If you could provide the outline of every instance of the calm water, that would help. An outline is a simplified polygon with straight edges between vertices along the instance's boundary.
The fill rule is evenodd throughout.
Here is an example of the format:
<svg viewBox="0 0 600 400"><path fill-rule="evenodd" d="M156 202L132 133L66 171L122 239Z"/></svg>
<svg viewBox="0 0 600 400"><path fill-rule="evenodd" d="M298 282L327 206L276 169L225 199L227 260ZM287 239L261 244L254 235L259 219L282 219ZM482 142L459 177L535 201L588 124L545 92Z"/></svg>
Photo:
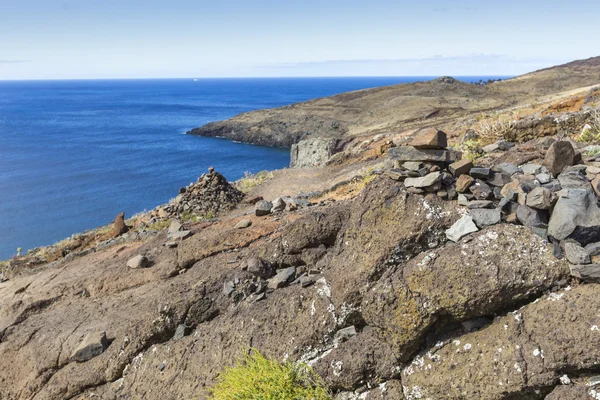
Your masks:
<svg viewBox="0 0 600 400"><path fill-rule="evenodd" d="M240 178L244 173L286 167L289 161L289 151L234 143L225 140L184 135L185 131L212 121L225 119L246 111L283 105L352 90L422 80L426 78L393 77L389 78L344 78L165 80L65 81L0 82L0 260L13 256L18 246L26 249L49 244L78 232L108 223L122 210L128 216L166 202L177 194L179 188L193 181L212 164L231 181ZM470 77L463 80L476 81L481 77Z"/></svg>

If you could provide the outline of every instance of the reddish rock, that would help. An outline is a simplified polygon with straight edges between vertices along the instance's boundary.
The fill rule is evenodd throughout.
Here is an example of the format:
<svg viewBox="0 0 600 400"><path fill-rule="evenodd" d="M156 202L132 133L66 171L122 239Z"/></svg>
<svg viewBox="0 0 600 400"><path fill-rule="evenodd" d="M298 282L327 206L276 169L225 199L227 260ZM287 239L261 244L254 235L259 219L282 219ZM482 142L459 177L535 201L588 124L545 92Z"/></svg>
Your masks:
<svg viewBox="0 0 600 400"><path fill-rule="evenodd" d="M468 174L469 172L473 167L473 163L467 159L463 159L453 163L448 166L448 170L455 176L459 176L463 174Z"/></svg>
<svg viewBox="0 0 600 400"><path fill-rule="evenodd" d="M114 225L113 229L112 234L113 237L117 237L127 232L128 231L128 227L125 223L124 212L120 212L116 217L114 221Z"/></svg>
<svg viewBox="0 0 600 400"><path fill-rule="evenodd" d="M460 193L466 192L469 188L475 181L475 179L468 175L464 174L463 174L461 175L460 175L456 182L456 191Z"/></svg>
<svg viewBox="0 0 600 400"><path fill-rule="evenodd" d="M424 148L443 149L447 147L447 138L446 133L435 128L428 128L419 132L418 132L416 137L412 140L411 145L416 148Z"/></svg>

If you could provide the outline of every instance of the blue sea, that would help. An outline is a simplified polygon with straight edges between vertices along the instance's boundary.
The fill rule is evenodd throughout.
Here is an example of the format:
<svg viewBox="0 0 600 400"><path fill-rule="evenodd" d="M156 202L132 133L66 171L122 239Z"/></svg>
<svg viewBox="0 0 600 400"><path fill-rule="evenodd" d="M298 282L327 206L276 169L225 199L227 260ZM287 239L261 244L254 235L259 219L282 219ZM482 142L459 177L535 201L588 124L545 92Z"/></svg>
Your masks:
<svg viewBox="0 0 600 400"><path fill-rule="evenodd" d="M244 173L286 167L289 162L289 150L235 143L222 139L195 137L183 133L209 122L229 118L240 113L262 108L270 108L353 90L430 79L403 77L369 78L189 79L153 80L39 81L0 81L0 260L13 256L19 246L25 250L55 242L76 233L109 223L119 211L124 211L127 217L138 212L151 209L176 196L180 187L194 181L212 165L230 180L240 179ZM491 77L463 77L465 81L473 82Z"/></svg>

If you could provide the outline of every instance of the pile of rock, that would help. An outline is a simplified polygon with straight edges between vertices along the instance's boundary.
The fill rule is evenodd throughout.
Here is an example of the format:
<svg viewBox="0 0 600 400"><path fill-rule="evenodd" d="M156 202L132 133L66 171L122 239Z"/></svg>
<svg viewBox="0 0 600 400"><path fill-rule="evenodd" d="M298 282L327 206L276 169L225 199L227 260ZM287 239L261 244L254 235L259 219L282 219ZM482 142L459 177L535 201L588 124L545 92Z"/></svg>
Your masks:
<svg viewBox="0 0 600 400"><path fill-rule="evenodd" d="M161 206L154 210L154 215L161 218L170 217L178 217L184 213L191 213L201 216L214 216L220 212L230 210L236 206L244 197L244 194L228 183L224 176L215 171L213 167L210 167L207 174L204 174L198 178L197 182L181 188L178 196L166 205Z"/></svg>
<svg viewBox="0 0 600 400"><path fill-rule="evenodd" d="M500 163L491 168L474 166L472 162L460 159L460 153L445 149L446 138L443 132L434 129L424 132L412 141L412 146L390 148L390 158L396 163L395 168L385 173L394 179L402 180L409 191L415 193L436 193L439 197L451 199L458 197L458 203L470 211L445 232L448 239L456 242L465 236L485 227L502 222L521 224L530 228L537 234L554 244L554 254L559 258L565 257L571 264L571 274L583 280L600 281L600 209L598 205L600 193L600 164L594 157L587 159L583 165L581 155L568 140L552 141L541 164L528 163L520 166L508 163Z"/></svg>
<svg viewBox="0 0 600 400"><path fill-rule="evenodd" d="M286 211L295 211L303 207L309 206L311 204L306 199L289 197L290 196L278 197L272 201L260 200L255 203L255 216L264 216L269 215L275 213Z"/></svg>

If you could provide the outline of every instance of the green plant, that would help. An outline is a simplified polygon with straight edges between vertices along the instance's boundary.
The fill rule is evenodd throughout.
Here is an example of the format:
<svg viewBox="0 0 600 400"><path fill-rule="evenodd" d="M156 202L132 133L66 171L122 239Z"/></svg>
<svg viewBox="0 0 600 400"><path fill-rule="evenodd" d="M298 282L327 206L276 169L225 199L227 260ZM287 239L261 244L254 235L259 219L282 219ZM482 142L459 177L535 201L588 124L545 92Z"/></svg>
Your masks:
<svg viewBox="0 0 600 400"><path fill-rule="evenodd" d="M267 180L272 179L274 175L272 171L261 171L255 174L252 174L248 172L245 172L244 177L233 183L234 186L243 193L247 193Z"/></svg>
<svg viewBox="0 0 600 400"><path fill-rule="evenodd" d="M470 160L468 161L473 161L478 158L484 153L481 147L481 143L479 139L469 139L462 144L459 148L462 152L464 158Z"/></svg>
<svg viewBox="0 0 600 400"><path fill-rule="evenodd" d="M147 229L153 231L159 231L167 227L171 224L171 221L167 219L163 219L155 222L149 225L148 225Z"/></svg>
<svg viewBox="0 0 600 400"><path fill-rule="evenodd" d="M600 110L594 110L591 114L591 118L589 122L583 130L581 134L576 138L577 141L584 142L591 142L595 143L600 142Z"/></svg>
<svg viewBox="0 0 600 400"><path fill-rule="evenodd" d="M590 157L600 154L600 146L593 146L593 147L585 151L583 155L586 157Z"/></svg>
<svg viewBox="0 0 600 400"><path fill-rule="evenodd" d="M211 400L331 400L331 397L321 378L307 364L296 364L288 361L282 364L264 356L258 350L252 349L248 352L244 352L244 356L236 361L234 365L227 368L219 374L216 385L209 389Z"/></svg>

